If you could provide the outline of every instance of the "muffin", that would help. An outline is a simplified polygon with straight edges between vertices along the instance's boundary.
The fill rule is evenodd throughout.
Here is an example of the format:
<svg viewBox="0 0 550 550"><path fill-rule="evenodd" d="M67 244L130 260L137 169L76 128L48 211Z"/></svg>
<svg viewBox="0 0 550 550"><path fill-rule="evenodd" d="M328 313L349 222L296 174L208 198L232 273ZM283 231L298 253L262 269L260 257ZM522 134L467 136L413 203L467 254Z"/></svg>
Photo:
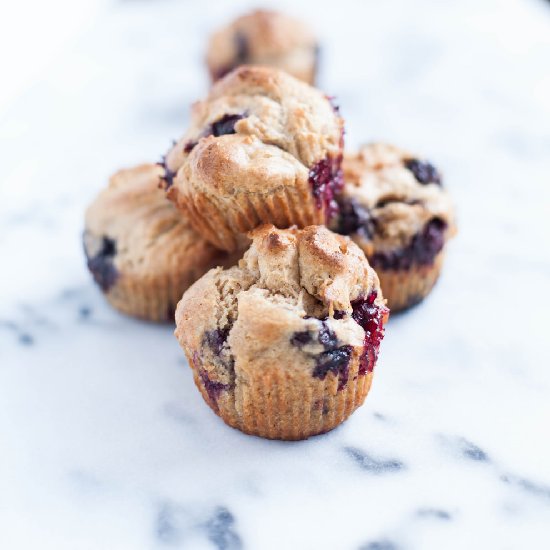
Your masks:
<svg viewBox="0 0 550 550"><path fill-rule="evenodd" d="M310 84L315 84L319 50L315 35L303 22L274 11L258 10L240 17L211 36L208 46L206 60L212 81L216 81L240 65L258 65L278 68Z"/></svg>
<svg viewBox="0 0 550 550"><path fill-rule="evenodd" d="M445 244L456 232L451 201L442 186L442 175L433 165L393 146L385 144L371 144L361 147L357 153L346 154L344 160L344 188L338 198L340 211L332 226L336 232L350 236L362 249L379 276L384 295L392 312L402 310L419 302L429 293L439 276L443 261Z"/></svg>
<svg viewBox="0 0 550 550"><path fill-rule="evenodd" d="M87 210L85 219L84 248L90 272L112 306L125 314L153 321L173 320L175 307L183 292L196 280L212 267L220 264L227 265L238 260L236 256L231 257L217 250L198 235L171 202L166 199L164 191L159 188L160 177L165 173L159 165L145 164L134 168L119 171L111 177L108 187L103 190Z"/></svg>
<svg viewBox="0 0 550 550"><path fill-rule="evenodd" d="M243 234L264 223L270 223L283 228L293 225L300 227L324 223L333 216L337 208L334 195L342 186L343 121L327 96L306 84L276 69L253 67L240 67L216 83L205 101L193 105L190 129L165 157L166 175L165 185L168 196L188 218L196 230L218 248L230 251L238 248Z"/></svg>
<svg viewBox="0 0 550 550"><path fill-rule="evenodd" d="M296 440L329 431L344 421L364 400L370 388L375 365L388 314L376 274L359 248L349 238L338 235L321 226L282 230L265 224L251 232L252 243L237 267L213 269L196 282L184 295L177 308L175 334L186 354L197 386L208 405L229 425L246 433L273 439Z"/></svg>

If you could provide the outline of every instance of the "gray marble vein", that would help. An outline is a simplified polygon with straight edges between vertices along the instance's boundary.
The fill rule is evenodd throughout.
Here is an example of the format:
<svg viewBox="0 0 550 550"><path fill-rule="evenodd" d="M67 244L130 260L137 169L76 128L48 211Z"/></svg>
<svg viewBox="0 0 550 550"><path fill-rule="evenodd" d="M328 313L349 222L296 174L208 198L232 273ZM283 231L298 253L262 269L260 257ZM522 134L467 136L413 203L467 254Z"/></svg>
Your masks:
<svg viewBox="0 0 550 550"><path fill-rule="evenodd" d="M299 550L550 549L550 246L550 3L541 0L421 1L265 2L308 19L324 38L321 86L336 97L347 120L346 142L350 147L369 140L387 140L425 155L441 168L456 203L460 232L450 245L443 276L427 301L390 320L371 391L364 406L336 431L295 444L251 438L225 426L203 402L170 326L155 326L120 316L108 307L86 271L81 245L84 208L116 168L158 159L187 125L189 103L204 94L208 83L202 63L205 36L213 28L253 4L247 0L195 2L70 2L53 0L41 26L32 17L20 42L36 40L34 76L8 97L16 79L7 72L0 99L0 549L128 549Z"/></svg>

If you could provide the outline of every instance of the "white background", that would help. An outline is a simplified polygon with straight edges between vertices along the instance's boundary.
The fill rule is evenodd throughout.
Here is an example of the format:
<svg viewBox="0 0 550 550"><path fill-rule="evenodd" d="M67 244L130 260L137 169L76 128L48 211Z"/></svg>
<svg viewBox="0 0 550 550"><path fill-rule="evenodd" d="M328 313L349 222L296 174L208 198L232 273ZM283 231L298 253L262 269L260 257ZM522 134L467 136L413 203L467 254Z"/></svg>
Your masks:
<svg viewBox="0 0 550 550"><path fill-rule="evenodd" d="M202 59L208 32L255 3L218 1L4 1L0 10L0 530L0 549L200 548L253 549L549 548L550 544L550 361L548 332L550 204L550 3L541 0L280 2L276 5L306 19L320 34L324 46L320 87L337 96L347 123L346 144L351 147L367 140L385 140L418 152L441 167L458 210L459 236L451 243L443 277L426 303L390 321L368 402L344 425L330 434L297 444L261 441L225 427L202 402L170 327L157 327L124 318L108 308L85 269L80 241L84 208L116 168L156 160L185 129L189 103L205 94L208 83ZM377 473L352 457L350 446L379 461L396 460L404 466L398 471ZM233 519L215 528L220 508L228 511Z"/></svg>

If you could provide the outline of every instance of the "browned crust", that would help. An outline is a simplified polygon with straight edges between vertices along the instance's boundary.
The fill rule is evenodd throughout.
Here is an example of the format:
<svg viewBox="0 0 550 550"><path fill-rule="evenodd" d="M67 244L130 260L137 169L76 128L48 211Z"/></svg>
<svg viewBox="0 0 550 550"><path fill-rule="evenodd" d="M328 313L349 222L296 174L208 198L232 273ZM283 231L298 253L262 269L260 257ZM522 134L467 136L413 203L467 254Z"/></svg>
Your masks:
<svg viewBox="0 0 550 550"><path fill-rule="evenodd" d="M335 323L334 330L339 331L340 345L351 346L348 382L339 390L339 375L329 371L322 379L313 376L314 359L290 342L292 335L304 329L304 323L319 323L303 312L303 303L314 301L325 304L325 311L343 310L351 313L351 301L376 290L377 304L383 305L384 301L377 278L360 249L346 237L338 236L321 226L280 230L271 225L263 225L251 232L252 246L238 265L226 271L220 269L212 270L188 289L177 307L175 334L189 360L196 384L207 403L227 424L247 433L273 439L295 440L331 430L346 419L364 401L372 381L372 373L359 375L359 359L364 347L364 331L350 318ZM224 344L231 358L231 375L227 370L227 362L221 367L219 351L212 357L209 345L205 345L205 335L220 329L227 330ZM208 391L211 385L223 387L219 392Z"/></svg>

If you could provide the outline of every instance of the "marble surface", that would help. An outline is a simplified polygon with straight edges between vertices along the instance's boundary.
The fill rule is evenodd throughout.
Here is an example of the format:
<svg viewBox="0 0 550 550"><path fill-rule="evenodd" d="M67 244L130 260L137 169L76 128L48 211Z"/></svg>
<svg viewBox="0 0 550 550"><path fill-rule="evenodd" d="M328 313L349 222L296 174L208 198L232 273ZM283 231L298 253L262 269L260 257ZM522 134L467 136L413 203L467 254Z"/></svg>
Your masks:
<svg viewBox="0 0 550 550"><path fill-rule="evenodd" d="M72 3L53 0L29 23L37 33L12 32L35 65L17 63L17 40L4 53L26 76L2 88L0 124L0 548L5 549L371 549L541 549L550 547L550 360L549 345L550 3L539 0L335 2L277 2L278 6L310 19L324 39L321 87L337 96L348 122L347 144L382 138L427 155L443 168L458 209L460 233L450 246L444 275L427 302L390 320L369 398L347 423L331 433L298 443L270 442L242 434L225 426L202 402L170 326L153 326L119 316L107 306L85 269L80 243L83 209L116 167L157 159L186 126L188 105L208 87L201 61L207 31L248 6L249 2L192 1Z"/></svg>

